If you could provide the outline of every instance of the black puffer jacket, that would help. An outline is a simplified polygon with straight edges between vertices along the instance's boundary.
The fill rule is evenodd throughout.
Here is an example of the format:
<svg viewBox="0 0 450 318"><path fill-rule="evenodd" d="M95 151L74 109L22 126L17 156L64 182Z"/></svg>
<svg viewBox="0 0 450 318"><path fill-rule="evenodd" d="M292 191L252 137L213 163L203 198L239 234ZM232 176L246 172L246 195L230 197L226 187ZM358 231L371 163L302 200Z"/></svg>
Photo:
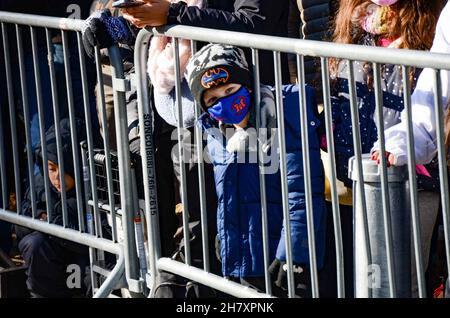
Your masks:
<svg viewBox="0 0 450 318"><path fill-rule="evenodd" d="M291 9L290 14L293 19L290 25L289 31L301 38L315 40L322 40L326 37L329 26L330 16L332 16L330 5L331 0L290 0Z"/></svg>
<svg viewBox="0 0 450 318"><path fill-rule="evenodd" d="M289 17L289 23L288 27L289 37L300 39L304 39L321 41L328 38L329 26L335 12L333 9L333 0L290 0ZM305 57L305 78L307 83L315 87L320 91L320 61L311 57ZM295 56L289 59L291 76L293 82L297 77L297 72Z"/></svg>

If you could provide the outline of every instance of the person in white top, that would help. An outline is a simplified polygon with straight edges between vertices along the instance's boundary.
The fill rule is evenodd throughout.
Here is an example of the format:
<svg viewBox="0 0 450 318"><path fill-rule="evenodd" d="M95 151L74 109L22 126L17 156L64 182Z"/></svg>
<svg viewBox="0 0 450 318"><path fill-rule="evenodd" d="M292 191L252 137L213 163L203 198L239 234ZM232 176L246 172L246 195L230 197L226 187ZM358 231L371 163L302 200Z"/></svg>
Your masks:
<svg viewBox="0 0 450 318"><path fill-rule="evenodd" d="M430 162L437 154L437 142L434 97L434 71L431 69L424 69L420 76L415 90L412 96L412 116L415 150L416 164L425 164ZM401 114L401 122L385 131L387 159L389 164L398 166L407 164L407 130L406 111ZM447 3L440 16L438 22L431 52L440 53L450 53L450 3ZM446 70L441 70L442 96L442 106L446 108L449 102L450 88L450 71ZM372 151L374 160L379 160L379 141L374 146Z"/></svg>
<svg viewBox="0 0 450 318"><path fill-rule="evenodd" d="M437 151L436 119L435 104L434 70L428 68L423 70L418 80L416 88L411 98L412 112L412 118L415 152L416 164L426 164L432 161L436 157ZM401 118L401 122L389 128L385 132L386 144L386 154L388 166L391 165L400 166L406 164L408 156L407 147L407 128L406 112L402 112ZM436 31L431 52L440 53L450 53L450 2L448 2L442 11L437 24ZM431 237L436 219L435 213L429 213L425 215L421 212L422 247L423 251L425 270L428 263L428 258L431 241ZM450 89L450 71L441 69L440 73L442 89L442 105L445 111L449 107ZM380 159L379 151L380 145L377 141L372 150L372 159L379 163ZM412 271L413 297L417 291L416 274L413 257ZM450 284L447 280L446 293L446 297L450 297Z"/></svg>

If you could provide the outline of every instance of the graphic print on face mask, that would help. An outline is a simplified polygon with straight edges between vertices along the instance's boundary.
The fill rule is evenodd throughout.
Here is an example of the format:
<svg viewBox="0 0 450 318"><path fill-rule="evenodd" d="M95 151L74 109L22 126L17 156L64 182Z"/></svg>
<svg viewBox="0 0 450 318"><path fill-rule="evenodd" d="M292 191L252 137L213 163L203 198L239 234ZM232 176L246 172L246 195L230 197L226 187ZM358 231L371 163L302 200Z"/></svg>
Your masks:
<svg viewBox="0 0 450 318"><path fill-rule="evenodd" d="M215 68L213 68L205 72L203 76L202 77L201 82L202 86L208 89L215 86L221 85L227 83L229 78L229 74L227 70L223 68L219 67Z"/></svg>
<svg viewBox="0 0 450 318"><path fill-rule="evenodd" d="M212 117L218 121L222 121L228 124L237 124L241 122L245 117L248 113L250 106L250 93L246 87L242 86L238 91L228 96L222 98L215 104L209 108L208 107L208 112Z"/></svg>
<svg viewBox="0 0 450 318"><path fill-rule="evenodd" d="M399 1L397 0L370 0L374 3L380 6L389 6L394 4Z"/></svg>

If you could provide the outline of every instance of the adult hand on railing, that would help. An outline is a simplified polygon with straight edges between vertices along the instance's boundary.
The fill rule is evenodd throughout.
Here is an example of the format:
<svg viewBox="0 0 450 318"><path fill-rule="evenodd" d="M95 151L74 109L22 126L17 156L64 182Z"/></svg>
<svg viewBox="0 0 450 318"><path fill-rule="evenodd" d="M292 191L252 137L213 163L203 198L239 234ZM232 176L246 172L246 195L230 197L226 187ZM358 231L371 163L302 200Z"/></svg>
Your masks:
<svg viewBox="0 0 450 318"><path fill-rule="evenodd" d="M142 28L148 26L154 27L163 25L167 24L169 9L171 2L168 0L144 0L146 3L140 6L132 7L123 9L123 17L137 27Z"/></svg>
<svg viewBox="0 0 450 318"><path fill-rule="evenodd" d="M385 156L386 154L387 163L387 167L393 166L395 163L395 158L394 154L390 153L391 152L386 151ZM377 164L380 164L381 161L380 156L380 152L378 151L374 151L371 156L371 160L373 160L377 162Z"/></svg>
<svg viewBox="0 0 450 318"><path fill-rule="evenodd" d="M272 279L274 290L273 289L274 296L280 297L284 297L288 295L288 283L287 276L288 266L285 261L280 261L279 259L275 259L269 267L269 271ZM296 297L307 298L311 297L310 284L310 277L309 270L305 267L299 265L293 264L294 282L294 286Z"/></svg>
<svg viewBox="0 0 450 318"><path fill-rule="evenodd" d="M134 37L126 21L123 17L113 17L108 9L96 11L85 21L82 32L83 46L88 56L92 58L94 57L94 49L97 44L101 48L109 47L117 43L124 43L128 44L133 42Z"/></svg>

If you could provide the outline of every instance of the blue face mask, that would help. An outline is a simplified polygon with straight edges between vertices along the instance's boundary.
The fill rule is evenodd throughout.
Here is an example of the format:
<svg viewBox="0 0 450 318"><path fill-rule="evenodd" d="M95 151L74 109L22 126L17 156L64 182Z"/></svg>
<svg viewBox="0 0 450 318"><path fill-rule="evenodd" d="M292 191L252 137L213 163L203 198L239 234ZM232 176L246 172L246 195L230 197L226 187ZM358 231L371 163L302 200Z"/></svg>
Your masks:
<svg viewBox="0 0 450 318"><path fill-rule="evenodd" d="M237 124L241 122L245 117L248 113L250 106L250 92L246 87L242 86L238 91L234 93L223 98L219 99L217 103L207 109L208 113L215 119L218 121L222 121L228 124Z"/></svg>

